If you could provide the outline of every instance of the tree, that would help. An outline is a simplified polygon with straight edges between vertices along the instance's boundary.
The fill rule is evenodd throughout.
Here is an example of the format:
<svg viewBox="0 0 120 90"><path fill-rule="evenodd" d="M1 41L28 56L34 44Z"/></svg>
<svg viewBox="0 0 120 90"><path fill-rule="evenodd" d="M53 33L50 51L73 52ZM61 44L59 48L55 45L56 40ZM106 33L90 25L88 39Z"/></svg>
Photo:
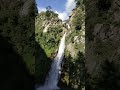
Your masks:
<svg viewBox="0 0 120 90"><path fill-rule="evenodd" d="M52 7L51 6L47 6L46 9L46 16L49 21L52 16L53 11L51 11Z"/></svg>
<svg viewBox="0 0 120 90"><path fill-rule="evenodd" d="M90 87L90 90L120 90L120 84L119 86L120 80L120 76L119 78L120 75L119 64L117 64L113 61L110 62L109 60L105 60L101 65L100 69L99 69L97 74L93 77L91 79L92 83L91 81L89 86L93 86L95 87Z"/></svg>
<svg viewBox="0 0 120 90"><path fill-rule="evenodd" d="M75 0L77 6L79 6L81 4L80 0Z"/></svg>
<svg viewBox="0 0 120 90"><path fill-rule="evenodd" d="M51 6L47 6L46 9L46 11L51 11L52 7Z"/></svg>

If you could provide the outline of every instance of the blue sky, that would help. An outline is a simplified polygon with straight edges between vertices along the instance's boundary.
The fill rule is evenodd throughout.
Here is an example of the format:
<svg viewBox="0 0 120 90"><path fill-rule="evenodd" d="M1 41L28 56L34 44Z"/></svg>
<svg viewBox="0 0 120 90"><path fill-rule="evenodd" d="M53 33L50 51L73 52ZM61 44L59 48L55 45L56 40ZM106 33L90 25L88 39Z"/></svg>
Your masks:
<svg viewBox="0 0 120 90"><path fill-rule="evenodd" d="M53 11L58 14L58 17L63 20L69 19L68 18L72 10L75 6L75 4L74 0L36 0L37 5L39 13L43 11L45 11L47 6L51 6Z"/></svg>
<svg viewBox="0 0 120 90"><path fill-rule="evenodd" d="M51 6L53 10L57 10L62 12L63 11L65 10L64 6L65 8L65 4L67 0L36 0L38 6L41 7L45 8L46 7L50 5Z"/></svg>

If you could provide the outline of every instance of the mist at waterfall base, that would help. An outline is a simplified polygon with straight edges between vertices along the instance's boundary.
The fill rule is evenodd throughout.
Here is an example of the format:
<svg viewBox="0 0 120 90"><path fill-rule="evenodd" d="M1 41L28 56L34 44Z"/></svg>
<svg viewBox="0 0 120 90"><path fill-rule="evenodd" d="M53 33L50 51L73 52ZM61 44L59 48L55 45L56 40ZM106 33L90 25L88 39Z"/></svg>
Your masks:
<svg viewBox="0 0 120 90"><path fill-rule="evenodd" d="M61 68L61 64L64 56L65 44L65 40L66 32L61 39L60 46L59 44L59 49L57 55L53 61L51 65L51 68L45 80L44 86L41 86L36 89L37 90L56 90L60 88L57 86L59 79L61 71L60 72Z"/></svg>

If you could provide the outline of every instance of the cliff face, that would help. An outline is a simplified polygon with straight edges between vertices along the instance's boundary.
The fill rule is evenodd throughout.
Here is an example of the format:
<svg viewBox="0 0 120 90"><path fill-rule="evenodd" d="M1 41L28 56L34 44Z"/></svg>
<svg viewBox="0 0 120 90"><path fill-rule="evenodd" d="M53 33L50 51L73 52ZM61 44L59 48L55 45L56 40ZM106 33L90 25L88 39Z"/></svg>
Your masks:
<svg viewBox="0 0 120 90"><path fill-rule="evenodd" d="M20 0L24 2L22 3L24 3L19 12L20 17L21 16L25 16L29 14L30 10L31 7L35 5L32 4L36 2L33 0Z"/></svg>
<svg viewBox="0 0 120 90"><path fill-rule="evenodd" d="M35 6L35 2L31 0L30 0L32 5L28 6L29 10L28 10L26 15L20 15L19 13L26 2L26 4L30 4L27 2L27 0L0 0L0 68L1 74L0 78L1 82L0 90L34 90L34 77L30 75L32 74L33 76L35 69L35 58L34 53L35 55L34 40L34 25L35 11L34 13Z"/></svg>
<svg viewBox="0 0 120 90"><path fill-rule="evenodd" d="M76 6L73 10L70 16L69 15L69 20L68 24L70 27L68 37L70 37L68 40L67 45L67 49L70 53L73 58L75 58L77 54L79 51L83 53L85 53L85 13L84 9L80 6Z"/></svg>
<svg viewBox="0 0 120 90"><path fill-rule="evenodd" d="M69 16L69 20L63 21L63 22L59 19L57 13L56 15L53 11L41 12L36 18L36 24L35 22L36 30L36 41L40 43L38 44L44 44L42 43L46 44L41 46L46 49L45 46L46 45L47 47L47 44L51 42L54 46L54 40L56 44L58 47L58 43L60 39L60 38L64 32L67 32L66 43L66 52L71 54L71 55L74 59L79 51L84 53L85 45L85 25L84 21L85 19L84 15L85 17L85 11L80 7L82 6L79 6L74 9L73 10L70 17ZM45 50L48 55L48 57L51 57L50 53L54 53L56 51L56 47L55 45L55 49L51 51L52 50ZM47 40L47 42L43 42L42 37L45 40L43 41ZM43 35L39 36L41 35L37 35L41 33ZM45 39L44 37L46 36L47 38ZM40 39L41 37L41 40L38 39ZM53 42L50 41L52 40ZM51 47L53 47L52 45ZM48 53L49 51L49 55ZM51 36L53 37L50 37Z"/></svg>
<svg viewBox="0 0 120 90"><path fill-rule="evenodd" d="M63 28L61 27L63 27L62 22L58 17L59 16L52 11L48 11L46 12L41 12L41 13L37 15L36 19L35 28L36 28L35 31L35 36L36 40L41 46L45 51L48 57L52 58L53 56L54 55L59 43L58 43L60 39L60 36L61 38L63 32Z"/></svg>
<svg viewBox="0 0 120 90"><path fill-rule="evenodd" d="M36 12L35 1L33 0L12 0L4 1L6 0L1 0L0 3L0 9L1 7L0 16L1 14L0 21L1 21L0 24L1 24L0 29L0 35L5 38L8 42L12 44L15 51L23 58L31 72L32 73L34 73L35 69L34 65L35 63L35 55L34 57L35 50L34 46L35 32L34 34L35 28L35 14L37 11Z"/></svg>
<svg viewBox="0 0 120 90"><path fill-rule="evenodd" d="M118 72L115 72L113 71L115 75L118 74L119 74L119 70L120 67L118 67L120 63L120 41L120 25L119 27L120 21L120 2L117 0L108 0L104 1L100 0L86 0L86 27L86 41L85 39L86 44L85 46L86 48L85 53L86 59L87 73L91 74L90 75L88 82L89 82L91 83L87 84L93 86L94 83L95 87L88 90L94 90L92 89L97 88L96 90L103 90L102 88L106 89L111 88L111 89L108 90L115 90L117 86L115 88L113 83L112 88L110 83L111 81L112 83L112 79L106 84L108 82L105 82L105 86L102 87L101 84L102 80L105 80L104 73L106 72L108 75L108 72L113 70L114 69L118 71ZM98 89L98 84L96 83L91 82L90 81L91 77L94 82L95 80L93 77L96 78L101 81L95 81L98 82L100 84L99 89ZM111 74L110 74L105 78L108 79L109 79ZM112 67L112 68L106 71L104 70L111 67ZM113 75L112 77L115 79L117 77ZM105 63L106 62L110 64L107 66ZM113 65L113 67L111 66L109 66L109 65ZM106 66L106 68L104 68L102 67ZM119 82L115 84L117 85Z"/></svg>
<svg viewBox="0 0 120 90"><path fill-rule="evenodd" d="M80 89L82 85L83 87L84 85L84 61L85 41L85 21L84 23L85 17L85 12L84 7L78 6L76 6L74 10L73 10L69 19L63 22L59 19L57 14L50 10L47 10L49 11L39 13L36 17L35 24L35 37L36 41L42 48L44 52L48 58L42 57L40 58L38 54L38 58L39 57L36 61L37 67L36 65L37 76L36 76L39 80L37 81L42 83L43 82L39 79L42 77L46 78L45 77L45 76L49 70L48 69L50 68L51 60L54 60L54 58L56 55L58 50L59 42L65 31L66 33L67 31L65 44L66 44L64 59L64 64L62 68L62 74L60 80L59 85L64 86L68 86L73 88ZM75 68L77 69L73 71L73 68ZM42 53L41 51L40 53ZM43 71L44 70L46 71Z"/></svg>
<svg viewBox="0 0 120 90"><path fill-rule="evenodd" d="M40 50L38 50L39 51L35 53L37 54L36 57L36 82L39 83L43 84L45 80L47 74L50 68L51 62L56 55L57 53L58 46L60 39L63 34L62 21L59 19L57 14L50 10L47 10L49 11L39 13L36 17L35 22L35 38L37 47L35 48L38 49L40 46Z"/></svg>

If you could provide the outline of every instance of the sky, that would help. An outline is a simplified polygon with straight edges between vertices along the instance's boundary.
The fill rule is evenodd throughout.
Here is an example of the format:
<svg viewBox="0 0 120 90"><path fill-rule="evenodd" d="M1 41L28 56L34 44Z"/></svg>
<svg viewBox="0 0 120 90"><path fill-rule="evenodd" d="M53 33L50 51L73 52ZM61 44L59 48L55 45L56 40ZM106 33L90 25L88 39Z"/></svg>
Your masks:
<svg viewBox="0 0 120 90"><path fill-rule="evenodd" d="M68 19L70 14L72 10L75 6L75 4L74 0L36 0L37 6L39 13L43 11L46 11L46 7L49 6L51 6L53 11L58 14L58 17L63 20L63 21Z"/></svg>

